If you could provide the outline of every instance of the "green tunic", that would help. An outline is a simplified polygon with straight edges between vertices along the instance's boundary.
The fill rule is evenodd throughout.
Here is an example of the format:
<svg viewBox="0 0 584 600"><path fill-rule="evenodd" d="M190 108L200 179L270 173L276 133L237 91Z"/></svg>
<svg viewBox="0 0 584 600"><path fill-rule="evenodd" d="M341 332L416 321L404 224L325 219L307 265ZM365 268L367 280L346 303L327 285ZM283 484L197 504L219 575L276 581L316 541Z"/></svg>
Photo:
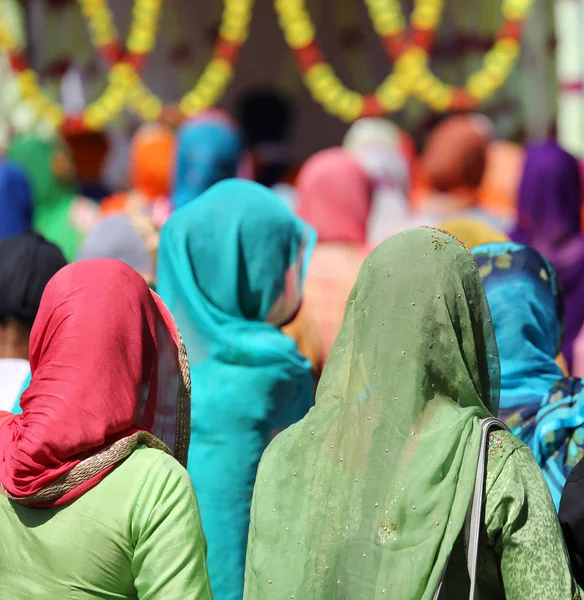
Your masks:
<svg viewBox="0 0 584 600"><path fill-rule="evenodd" d="M140 447L100 483L77 500L63 507L51 509L25 508L0 495L0 598L12 600L100 599L181 600L211 600L206 564L206 543L201 526L197 501L188 474L175 459L156 449Z"/></svg>
<svg viewBox="0 0 584 600"><path fill-rule="evenodd" d="M501 431L491 434L487 468L486 489L486 505L484 511L484 527L481 533L478 563L478 576L479 596L491 600L531 600L535 599L558 600L571 600L580 597L578 589L573 581L560 527L550 493L531 450L509 433ZM446 599L468 599L469 581L463 546L460 540L455 546L450 560L445 585Z"/></svg>
<svg viewBox="0 0 584 600"><path fill-rule="evenodd" d="M264 453L255 483L247 556L244 600L431 600L448 564L447 599L469 598L464 553L451 554L458 545L473 492L482 435L479 419L498 412L500 372L494 329L478 269L467 249L449 235L422 227L396 235L377 247L365 260L346 307L343 326L325 366L312 410L298 423L278 435ZM534 456L515 438L496 433L490 440L486 506L479 567L481 599L572 600L578 591L572 580L555 509Z"/></svg>

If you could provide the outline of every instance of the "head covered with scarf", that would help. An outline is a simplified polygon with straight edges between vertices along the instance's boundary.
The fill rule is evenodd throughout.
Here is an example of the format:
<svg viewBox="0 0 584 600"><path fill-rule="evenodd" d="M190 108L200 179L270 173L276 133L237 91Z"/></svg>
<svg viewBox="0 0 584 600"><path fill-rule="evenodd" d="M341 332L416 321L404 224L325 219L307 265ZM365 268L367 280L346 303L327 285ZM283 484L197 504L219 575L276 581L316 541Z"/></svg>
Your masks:
<svg viewBox="0 0 584 600"><path fill-rule="evenodd" d="M32 227L33 207L32 191L24 171L15 164L5 160L0 160L0 241L4 238L24 234L30 232Z"/></svg>
<svg viewBox="0 0 584 600"><path fill-rule="evenodd" d="M147 123L138 128L134 135L130 149L130 183L133 189L137 190L147 199L154 200L160 197L166 197L170 194L172 182L172 174L174 166L175 142L175 136L169 128L159 124Z"/></svg>
<svg viewBox="0 0 584 600"><path fill-rule="evenodd" d="M158 273L161 294L174 315L184 315L185 322L181 329L191 356L191 365L196 365L201 354L233 348L232 334L243 327L271 329L265 321L273 322L274 310L284 298L290 309L275 325L279 325L288 320L298 307L304 275L315 241L314 231L304 223L270 190L252 182L232 179L217 184L207 191L196 204L190 205L169 220L161 232Z"/></svg>
<svg viewBox="0 0 584 600"><path fill-rule="evenodd" d="M171 129L161 124L155 123L145 123L139 127L134 135L130 146L129 167L130 190L122 191L108 196L100 205L100 211L105 214L150 215L157 226L161 226L167 219L171 211L170 197L175 160L175 136Z"/></svg>
<svg viewBox="0 0 584 600"><path fill-rule="evenodd" d="M79 181L79 190L81 194L100 201L108 194L108 190L101 182L105 164L110 150L110 140L106 131L87 130L77 131L73 129L63 131L63 141L68 149L74 170Z"/></svg>
<svg viewBox="0 0 584 600"><path fill-rule="evenodd" d="M314 350L319 358L319 370L323 365L341 326L346 301L362 262L371 247L367 244L372 188L369 177L354 155L342 148L331 148L317 153L307 160L301 169L297 182L298 202L296 209L299 216L312 225L317 231L318 243L308 270L303 307L300 316L305 328L314 329L318 348Z"/></svg>
<svg viewBox="0 0 584 600"><path fill-rule="evenodd" d="M116 214L106 217L99 221L85 239L78 252L76 260L84 260L96 258L112 258L122 261L142 275L150 284L155 280L156 266L156 257L159 239L159 232L152 222L147 216L136 213L130 214Z"/></svg>
<svg viewBox="0 0 584 600"><path fill-rule="evenodd" d="M515 241L532 246L545 255L556 268L565 293L565 334L563 352L569 364L572 364L573 344L584 321L584 238L580 233L580 226L582 199L582 188L580 168L577 160L554 142L545 142L528 147L518 198L518 224L509 236Z"/></svg>
<svg viewBox="0 0 584 600"><path fill-rule="evenodd" d="M410 164L413 153L413 144L406 134L390 121L379 118L365 118L357 121L350 127L343 141L343 146L355 156L365 170L370 180L372 189L372 204L368 226L368 240L375 245L383 241L395 233L402 231L410 226L410 210L408 197L410 185Z"/></svg>
<svg viewBox="0 0 584 600"><path fill-rule="evenodd" d="M209 110L185 122L178 131L174 183L172 194L172 203L175 210L199 197L204 191L219 181L236 176L244 148L242 137L233 119L224 111Z"/></svg>
<svg viewBox="0 0 584 600"><path fill-rule="evenodd" d="M580 215L582 203L582 187L580 169L577 159L552 141L532 145L528 147L518 198L518 224L512 235L516 241L530 245L545 253L550 260L562 263L571 257L564 257L562 251L566 245L578 238L580 234Z"/></svg>
<svg viewBox="0 0 584 600"><path fill-rule="evenodd" d="M395 598L432 598L454 543L462 529L473 490L481 436L479 418L497 412L499 388L496 344L487 303L476 264L464 246L452 237L435 229L411 229L382 243L366 258L348 301L343 326L328 359L317 392L316 405L303 420L279 435L264 453L255 488L247 559L245 599L295 598L371 598L375 590L388 589Z"/></svg>
<svg viewBox="0 0 584 600"><path fill-rule="evenodd" d="M42 295L49 280L62 268L67 264L62 252L59 248L36 234L31 233L23 235L0 240L0 325L13 321L27 329L31 328L38 312Z"/></svg>
<svg viewBox="0 0 584 600"><path fill-rule="evenodd" d="M72 164L62 143L45 141L32 136L24 136L14 140L8 149L8 156L24 170L31 185L33 196L33 229L61 248L68 259L73 259L81 239L81 234L72 226L72 208L76 198L72 177Z"/></svg>
<svg viewBox="0 0 584 600"><path fill-rule="evenodd" d="M471 192L477 189L481 181L485 169L487 148L492 136L492 127L489 120L482 115L474 114L467 115L456 115L448 117L433 129L424 147L421 159L422 166L428 178L430 186L440 192L449 192L460 190Z"/></svg>
<svg viewBox="0 0 584 600"><path fill-rule="evenodd" d="M32 382L21 398L22 415L0 414L0 489L14 501L28 505L57 506L75 499L97 484L140 443L172 452L185 465L189 434L188 428L190 383L185 353L180 351L180 338L172 317L160 299L153 294L139 275L121 262L109 258L71 264L57 273L46 287L31 335L30 354Z"/></svg>
<svg viewBox="0 0 584 600"><path fill-rule="evenodd" d="M297 214L315 228L320 242L333 242L359 244L365 244L367 237L367 226L371 203L371 187L367 174L353 155L341 148L331 148L316 153L302 166L297 181L298 197Z"/></svg>
<svg viewBox="0 0 584 600"><path fill-rule="evenodd" d="M277 326L289 321L298 309L306 265L312 252L314 233L272 192L259 184L240 180L227 180L213 186L196 201L175 212L162 229L158 261L158 290L175 317L184 337L191 364L193 415L192 435L189 460L193 467L189 472L196 489L209 548L208 565L213 591L216 597L241 598L251 498L259 459L273 432L301 418L312 404L313 386L310 363L299 354L295 342L280 332Z"/></svg>
<svg viewBox="0 0 584 600"><path fill-rule="evenodd" d="M580 379L565 377L555 360L561 349L563 330L563 299L557 274L551 263L533 248L510 242L481 245L472 251L480 270L490 307L496 334L501 366L500 416L517 436L531 447L543 472L557 507L567 475L584 454L584 387Z"/></svg>

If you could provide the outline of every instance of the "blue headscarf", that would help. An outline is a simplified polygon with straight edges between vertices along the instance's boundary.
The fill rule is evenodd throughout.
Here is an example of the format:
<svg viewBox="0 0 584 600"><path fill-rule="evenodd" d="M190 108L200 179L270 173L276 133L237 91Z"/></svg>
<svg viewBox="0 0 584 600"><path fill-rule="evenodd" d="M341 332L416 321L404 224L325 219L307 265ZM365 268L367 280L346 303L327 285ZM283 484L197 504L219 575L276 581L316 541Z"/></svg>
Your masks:
<svg viewBox="0 0 584 600"><path fill-rule="evenodd" d="M177 154L174 184L172 195L172 203L175 210L194 200L214 184L225 179L235 177L243 150L243 143L242 138L235 125L229 122L226 117L215 116L215 113L186 122L179 131L177 141Z"/></svg>
<svg viewBox="0 0 584 600"><path fill-rule="evenodd" d="M549 261L534 249L512 242L488 244L476 247L472 252L479 267L489 304L495 329L501 367L501 385L499 417L505 420L515 435L531 447L547 482L557 508L568 475L584 454L584 385L579 378L564 377L555 360L561 349L563 333L563 300L556 272Z"/></svg>
<svg viewBox="0 0 584 600"><path fill-rule="evenodd" d="M32 225L33 204L31 187L25 174L18 166L8 161L2 160L0 164L0 239L21 235L31 231Z"/></svg>
<svg viewBox="0 0 584 600"><path fill-rule="evenodd" d="M162 229L158 261L158 291L174 316L185 342L191 367L192 389L192 426L188 468L198 499L208 546L208 566L214 598L218 600L242 600L244 571L250 508L257 467L262 453L275 432L301 419L313 404L313 383L310 363L299 354L295 342L266 321L276 302L286 296L286 288L291 285L299 290L315 241L315 234L271 191L256 183L240 180L228 180L215 185L194 202L175 212Z"/></svg>

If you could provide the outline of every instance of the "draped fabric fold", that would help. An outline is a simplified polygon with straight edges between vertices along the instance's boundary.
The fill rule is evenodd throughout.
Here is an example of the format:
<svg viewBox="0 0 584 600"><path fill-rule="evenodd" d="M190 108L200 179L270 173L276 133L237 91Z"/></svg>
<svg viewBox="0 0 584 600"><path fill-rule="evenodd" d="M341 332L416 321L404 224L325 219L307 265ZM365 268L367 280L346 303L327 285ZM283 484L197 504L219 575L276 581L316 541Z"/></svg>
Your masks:
<svg viewBox="0 0 584 600"><path fill-rule="evenodd" d="M189 455L189 471L198 499L209 550L208 565L214 597L219 600L241 600L251 497L261 454L274 434L304 416L313 403L313 381L309 362L299 353L295 342L277 328L293 317L299 305L306 266L311 256L315 238L313 230L302 221L272 192L259 184L240 180L227 180L212 187L196 201L176 211L162 229L158 265L158 290L175 317L184 337L190 360L192 381L192 434Z"/></svg>
<svg viewBox="0 0 584 600"><path fill-rule="evenodd" d="M69 265L58 272L46 287L31 334L30 357L32 382L21 398L22 415L0 418L0 488L16 502L46 506L60 505L78 497L94 486L139 443L165 448L185 464L189 437L189 398L190 386L188 366L177 329L168 310L137 273L119 261L108 259L98 259Z"/></svg>
<svg viewBox="0 0 584 600"><path fill-rule="evenodd" d="M316 405L303 420L280 434L264 452L255 488L247 559L245 600L297 598L305 600L375 598L387 591L387 597L431 599L455 541L461 531L474 486L481 432L478 418L497 412L499 391L498 358L489 310L476 264L464 246L447 234L427 228L405 231L380 244L366 259L348 300L342 328L328 359L317 392Z"/></svg>
<svg viewBox="0 0 584 600"><path fill-rule="evenodd" d="M561 349L563 334L563 299L558 275L549 261L533 248L512 242L489 244L477 247L473 251L482 276L494 323L501 364L501 392L499 417L506 421L512 432L531 448L545 477L557 509L566 479L573 468L584 456L584 384L579 378L564 376L555 359Z"/></svg>
<svg viewBox="0 0 584 600"><path fill-rule="evenodd" d="M583 193L581 171L577 159L564 150L553 141L528 146L519 192L517 206L518 217L516 227L510 234L511 240L531 246L547 257L557 271L565 295L565 329L563 345L563 352L570 368L572 364L573 344L584 322L584 238L580 230Z"/></svg>

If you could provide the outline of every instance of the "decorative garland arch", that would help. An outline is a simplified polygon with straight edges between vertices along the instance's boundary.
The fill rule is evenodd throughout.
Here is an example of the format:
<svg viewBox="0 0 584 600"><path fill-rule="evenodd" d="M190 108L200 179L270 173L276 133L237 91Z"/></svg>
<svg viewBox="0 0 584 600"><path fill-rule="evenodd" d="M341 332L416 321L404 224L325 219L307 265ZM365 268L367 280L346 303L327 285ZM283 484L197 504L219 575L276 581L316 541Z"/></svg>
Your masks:
<svg viewBox="0 0 584 600"><path fill-rule="evenodd" d="M158 97L146 88L139 74L153 48L156 38L158 19L162 0L136 0L127 44L124 50L113 22L113 18L106 0L79 0L83 14L88 18L91 41L99 50L109 67L107 85L100 97L88 105L80 116L66 117L61 106L52 100L43 92L35 72L30 66L23 47L11 33L9 28L0 19L0 48L8 53L13 70L16 75L23 98L40 111L44 112L51 123L58 127L77 130L91 129L100 130L113 120L126 106L148 121L158 120L167 112L178 112L184 116L191 116L216 104L225 91L233 76L234 66L241 47L247 39L253 4L253 0L225 0L219 33L212 56L197 83L179 102L177 106L165 107Z"/></svg>
<svg viewBox="0 0 584 600"><path fill-rule="evenodd" d="M429 66L429 51L444 8L444 0L416 0L408 26L398 0L365 0L371 20L388 56L394 63L394 69L373 93L363 95L345 86L325 59L316 38L316 31L303 0L273 0L286 42L291 49L303 78L313 97L328 112L347 122L366 116L382 116L400 110L411 96L416 97L435 111L472 110L492 96L507 80L519 56L522 26L534 0L503 0L502 11L505 20L498 30L493 47L485 55L482 68L469 76L464 88L445 83L431 72ZM136 0L128 39L124 47L119 38L107 0L79 0L82 12L88 20L91 41L104 58L108 67L107 85L101 95L78 116L66 117L62 107L44 93L25 55L23 46L0 19L0 48L7 52L24 98L54 125L68 129L102 129L127 107L148 122L169 115L192 116L218 102L232 79L237 56L248 35L254 0L225 0L220 29L211 59L194 87L176 105L166 106L142 81L140 72L155 44L162 0Z"/></svg>
<svg viewBox="0 0 584 600"><path fill-rule="evenodd" d="M503 85L510 73L519 55L519 42L523 24L533 0L504 0L502 10L505 19L497 33L494 46L485 56L483 69L470 75L464 88L446 84L430 72L428 52L443 11L443 0L416 0L412 14L410 27L406 31L404 18L398 0L365 0L371 19L387 53L395 62L395 68L373 94L362 95L345 87L325 60L315 36L315 29L305 5L305 0L275 0L275 5L286 41L293 52L305 82L313 97L327 111L348 122L367 116L382 116L401 109L410 95L416 96L436 112L474 109Z"/></svg>

